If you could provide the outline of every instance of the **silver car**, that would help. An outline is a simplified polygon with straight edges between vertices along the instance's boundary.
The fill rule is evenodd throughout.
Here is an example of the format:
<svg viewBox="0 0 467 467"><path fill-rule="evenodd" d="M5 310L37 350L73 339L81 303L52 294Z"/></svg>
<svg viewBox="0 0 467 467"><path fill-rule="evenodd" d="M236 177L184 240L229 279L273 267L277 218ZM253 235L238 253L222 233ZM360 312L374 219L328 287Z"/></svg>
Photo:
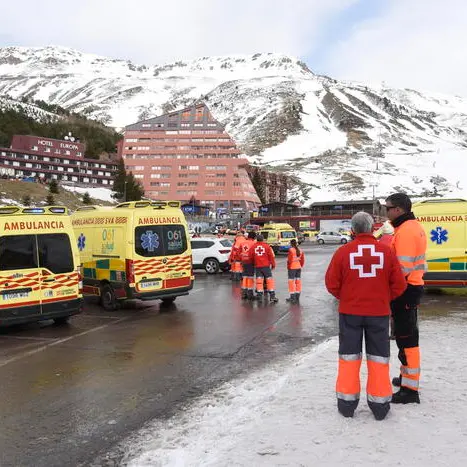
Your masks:
<svg viewBox="0 0 467 467"><path fill-rule="evenodd" d="M351 237L348 235L337 232L327 231L325 232L320 232L316 237L318 243L321 244L332 244L330 243L344 244L350 241L351 241Z"/></svg>

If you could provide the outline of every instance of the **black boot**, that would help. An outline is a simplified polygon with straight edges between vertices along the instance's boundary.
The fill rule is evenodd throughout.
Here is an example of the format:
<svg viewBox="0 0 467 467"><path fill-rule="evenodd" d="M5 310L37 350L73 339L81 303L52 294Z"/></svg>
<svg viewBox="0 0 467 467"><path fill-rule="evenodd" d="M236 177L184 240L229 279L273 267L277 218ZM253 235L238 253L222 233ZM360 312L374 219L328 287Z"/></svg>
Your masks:
<svg viewBox="0 0 467 467"><path fill-rule="evenodd" d="M275 292L270 292L269 294L270 302L272 303L276 303L278 302L278 298L276 297Z"/></svg>
<svg viewBox="0 0 467 467"><path fill-rule="evenodd" d="M398 377L394 377L392 380L392 385L396 387L400 387L401 385L401 378L400 376Z"/></svg>
<svg viewBox="0 0 467 467"><path fill-rule="evenodd" d="M392 398L391 403L396 404L420 403L419 392L408 388L402 387L399 391L393 394Z"/></svg>
<svg viewBox="0 0 467 467"><path fill-rule="evenodd" d="M244 289L242 289L241 295L241 299L244 300L248 299L248 290Z"/></svg>
<svg viewBox="0 0 467 467"><path fill-rule="evenodd" d="M295 296L295 302L298 304L300 300L300 293L296 293Z"/></svg>
<svg viewBox="0 0 467 467"><path fill-rule="evenodd" d="M290 294L292 295L288 298L286 298L286 302L291 303L291 304L295 303L295 299L294 294Z"/></svg>
<svg viewBox="0 0 467 467"><path fill-rule="evenodd" d="M264 294L262 293L264 292L257 292L256 297L255 295L254 300L261 301L263 301Z"/></svg>
<svg viewBox="0 0 467 467"><path fill-rule="evenodd" d="M370 408L376 420L380 421L385 419L390 410L390 404L389 402L385 403L376 403L369 401L368 402L369 408Z"/></svg>

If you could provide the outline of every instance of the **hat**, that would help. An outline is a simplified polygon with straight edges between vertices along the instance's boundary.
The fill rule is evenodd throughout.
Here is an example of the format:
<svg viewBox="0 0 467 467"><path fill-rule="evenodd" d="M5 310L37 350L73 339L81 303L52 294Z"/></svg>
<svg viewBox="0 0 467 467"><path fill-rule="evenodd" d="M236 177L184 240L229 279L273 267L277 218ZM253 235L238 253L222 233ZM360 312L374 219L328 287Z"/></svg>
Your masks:
<svg viewBox="0 0 467 467"><path fill-rule="evenodd" d="M390 222L391 221L385 221L382 226L381 229L382 234L391 235L395 234L394 233L394 228Z"/></svg>

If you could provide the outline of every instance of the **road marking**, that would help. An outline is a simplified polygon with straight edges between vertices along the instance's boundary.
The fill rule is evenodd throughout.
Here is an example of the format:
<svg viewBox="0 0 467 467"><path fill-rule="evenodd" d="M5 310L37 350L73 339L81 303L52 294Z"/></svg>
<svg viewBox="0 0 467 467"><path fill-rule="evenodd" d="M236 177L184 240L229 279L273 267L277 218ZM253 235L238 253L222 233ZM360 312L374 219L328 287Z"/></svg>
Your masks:
<svg viewBox="0 0 467 467"><path fill-rule="evenodd" d="M0 363L0 368L9 364L43 351L51 347L56 346L74 339L103 329L112 325L128 319L129 318L122 318L116 321L99 326L69 337L57 340L51 343L30 351L25 352Z"/></svg>
<svg viewBox="0 0 467 467"><path fill-rule="evenodd" d="M197 289L195 290L190 292L190 294L193 294L204 290L204 288L199 288L201 289Z"/></svg>
<svg viewBox="0 0 467 467"><path fill-rule="evenodd" d="M11 339L23 340L42 341L49 341L59 339L56 337L47 337L49 338L43 337L21 336L7 335L0 335L0 341L2 338Z"/></svg>

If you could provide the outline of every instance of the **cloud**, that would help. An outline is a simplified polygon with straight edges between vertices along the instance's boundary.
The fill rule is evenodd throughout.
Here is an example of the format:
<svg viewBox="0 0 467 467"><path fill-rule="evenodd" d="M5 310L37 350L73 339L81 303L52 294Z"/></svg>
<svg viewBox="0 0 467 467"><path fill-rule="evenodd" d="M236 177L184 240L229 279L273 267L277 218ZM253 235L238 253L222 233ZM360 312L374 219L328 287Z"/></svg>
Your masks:
<svg viewBox="0 0 467 467"><path fill-rule="evenodd" d="M355 23L350 33L329 51L328 58L322 65L330 75L336 78L356 80L371 84L385 82L388 86L413 88L467 96L467 54L463 51L467 40L467 29L464 24L467 13L467 3L463 0L390 0L376 18Z"/></svg>
<svg viewBox="0 0 467 467"><path fill-rule="evenodd" d="M2 13L2 33L27 46L60 45L119 58L127 58L142 63L151 64L200 56L263 52L281 52L299 56L308 56L318 47L319 38L328 20L359 0L301 0L290 3L282 0L177 0L166 2L150 0L85 0L75 3L58 0L24 0L19 8L11 2Z"/></svg>

